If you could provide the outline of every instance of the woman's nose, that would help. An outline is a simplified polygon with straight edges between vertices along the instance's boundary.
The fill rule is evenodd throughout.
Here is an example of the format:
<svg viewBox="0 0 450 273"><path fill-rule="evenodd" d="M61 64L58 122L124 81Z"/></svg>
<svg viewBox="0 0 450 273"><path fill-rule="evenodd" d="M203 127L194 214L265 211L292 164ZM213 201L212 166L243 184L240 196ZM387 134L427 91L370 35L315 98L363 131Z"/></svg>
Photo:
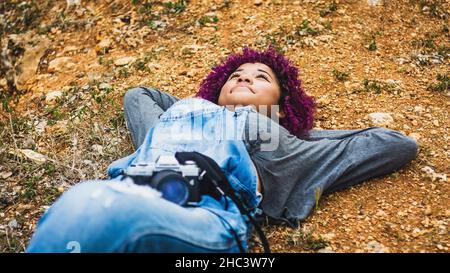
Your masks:
<svg viewBox="0 0 450 273"><path fill-rule="evenodd" d="M250 83L248 84L252 84L252 80L250 76L246 74L241 74L238 78L238 82L242 82L244 81Z"/></svg>

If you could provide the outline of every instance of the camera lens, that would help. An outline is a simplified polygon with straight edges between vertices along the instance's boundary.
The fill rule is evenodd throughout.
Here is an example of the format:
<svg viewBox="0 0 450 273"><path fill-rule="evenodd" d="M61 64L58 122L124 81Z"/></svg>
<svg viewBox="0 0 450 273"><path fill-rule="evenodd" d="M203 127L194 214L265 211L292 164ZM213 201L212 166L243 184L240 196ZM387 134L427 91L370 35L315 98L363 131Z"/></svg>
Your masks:
<svg viewBox="0 0 450 273"><path fill-rule="evenodd" d="M189 190L185 182L175 178L171 178L161 182L158 186L158 190L162 193L163 197L164 198L170 201L180 205L184 205L187 201L189 196Z"/></svg>

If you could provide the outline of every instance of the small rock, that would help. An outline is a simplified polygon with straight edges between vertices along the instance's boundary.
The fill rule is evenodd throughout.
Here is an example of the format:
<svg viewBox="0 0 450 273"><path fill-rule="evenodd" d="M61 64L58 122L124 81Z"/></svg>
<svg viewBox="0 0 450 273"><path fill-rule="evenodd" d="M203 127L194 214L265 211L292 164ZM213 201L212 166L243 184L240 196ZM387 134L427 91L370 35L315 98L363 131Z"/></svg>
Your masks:
<svg viewBox="0 0 450 273"><path fill-rule="evenodd" d="M79 48L75 46L68 46L64 48L63 52L65 53L74 52L79 50Z"/></svg>
<svg viewBox="0 0 450 273"><path fill-rule="evenodd" d="M36 143L35 142L31 136L27 136L29 137L26 137L22 144L22 148L27 149L34 149L36 147Z"/></svg>
<svg viewBox="0 0 450 273"><path fill-rule="evenodd" d="M383 210L379 209L376 214L376 216L381 217L386 217L387 215Z"/></svg>
<svg viewBox="0 0 450 273"><path fill-rule="evenodd" d="M16 219L12 219L8 224L8 225L11 229L15 229L18 228L18 223Z"/></svg>
<svg viewBox="0 0 450 273"><path fill-rule="evenodd" d="M409 59L400 57L401 58L397 58L396 60L398 63L398 64L402 65L406 63L409 63L410 61Z"/></svg>
<svg viewBox="0 0 450 273"><path fill-rule="evenodd" d="M116 59L114 62L115 65L118 66L124 66L129 64L135 61L137 59L134 57L121 57L123 58Z"/></svg>
<svg viewBox="0 0 450 273"><path fill-rule="evenodd" d="M427 166L421 169L424 173L425 171L425 176L431 179L432 182L439 180L443 182L447 182L447 175L445 174L436 173L431 167Z"/></svg>
<svg viewBox="0 0 450 273"><path fill-rule="evenodd" d="M433 120L433 125L437 127L439 127L439 121L437 120Z"/></svg>
<svg viewBox="0 0 450 273"><path fill-rule="evenodd" d="M181 50L181 54L184 55L191 55L205 48L205 46L201 46L194 44L190 44L192 45L186 45L182 46ZM216 28L212 27L213 31L215 31L215 29Z"/></svg>
<svg viewBox="0 0 450 273"><path fill-rule="evenodd" d="M414 108L414 112L420 114L423 112L424 112L424 108L420 106L415 106Z"/></svg>
<svg viewBox="0 0 450 273"><path fill-rule="evenodd" d="M67 2L67 6L72 6L76 5L77 6L81 5L81 0L66 0Z"/></svg>
<svg viewBox="0 0 450 273"><path fill-rule="evenodd" d="M410 133L408 136L412 138L417 142L419 139L420 141L421 135L417 133L416 133Z"/></svg>
<svg viewBox="0 0 450 273"><path fill-rule="evenodd" d="M368 5L371 6L378 6L383 4L383 0L367 0Z"/></svg>
<svg viewBox="0 0 450 273"><path fill-rule="evenodd" d="M19 149L16 151L12 151L11 153L15 154L22 157L25 157L38 164L42 164L46 162L47 161L47 157L41 154L29 149Z"/></svg>
<svg viewBox="0 0 450 273"><path fill-rule="evenodd" d="M64 191L64 187L61 186L57 188L57 190L59 193L63 193Z"/></svg>
<svg viewBox="0 0 450 273"><path fill-rule="evenodd" d="M363 89L362 85L360 83L356 82L345 81L344 84L345 88L350 91L360 90Z"/></svg>
<svg viewBox="0 0 450 273"><path fill-rule="evenodd" d="M430 225L430 221L428 217L424 217L426 218L421 222L424 227L429 227Z"/></svg>
<svg viewBox="0 0 450 273"><path fill-rule="evenodd" d="M73 62L71 57L60 57L50 61L48 68L48 72L61 72L63 71L72 69L75 65Z"/></svg>
<svg viewBox="0 0 450 273"><path fill-rule="evenodd" d="M263 2L262 0L255 0L254 3L254 5L259 6L264 3Z"/></svg>
<svg viewBox="0 0 450 273"><path fill-rule="evenodd" d="M95 143L92 147L93 151L97 152L99 154L103 154L103 146L96 144Z"/></svg>
<svg viewBox="0 0 450 273"><path fill-rule="evenodd" d="M43 121L39 121L35 126L35 130L38 134L42 134L45 130L45 128L47 125L47 120L41 120Z"/></svg>
<svg viewBox="0 0 450 273"><path fill-rule="evenodd" d="M82 92L83 91L88 91L90 89L90 85L88 84L84 85L81 87Z"/></svg>
<svg viewBox="0 0 450 273"><path fill-rule="evenodd" d="M367 243L367 248L368 248L370 252L377 253L385 253L389 252L389 249L380 243L376 241L369 241L371 242Z"/></svg>
<svg viewBox="0 0 450 273"><path fill-rule="evenodd" d="M316 252L318 253L335 253L331 247L326 247L322 249L320 249Z"/></svg>
<svg viewBox="0 0 450 273"><path fill-rule="evenodd" d="M412 236L415 238L416 238L424 234L424 231L423 231L418 228L414 228L412 232Z"/></svg>
<svg viewBox="0 0 450 273"><path fill-rule="evenodd" d="M326 233L328 234L323 234L322 237L323 238L328 241L330 241L334 239L336 235L333 233Z"/></svg>
<svg viewBox="0 0 450 273"><path fill-rule="evenodd" d="M432 214L432 211L431 206L427 206L424 213L428 216Z"/></svg>
<svg viewBox="0 0 450 273"><path fill-rule="evenodd" d="M111 45L112 43L111 39L107 38L102 40L97 44L95 48L96 52L98 55L102 55L106 53L111 49Z"/></svg>
<svg viewBox="0 0 450 273"><path fill-rule="evenodd" d="M112 86L110 84L106 83L102 83L99 85L99 89L101 90L112 89Z"/></svg>
<svg viewBox="0 0 450 273"><path fill-rule="evenodd" d="M394 121L393 117L388 113L372 113L367 115L372 126L378 126L382 127L387 126L385 127L392 125L392 124Z"/></svg>
<svg viewBox="0 0 450 273"><path fill-rule="evenodd" d="M0 172L0 176L2 179L6 179L12 175L13 173L9 171L3 171L5 172Z"/></svg>

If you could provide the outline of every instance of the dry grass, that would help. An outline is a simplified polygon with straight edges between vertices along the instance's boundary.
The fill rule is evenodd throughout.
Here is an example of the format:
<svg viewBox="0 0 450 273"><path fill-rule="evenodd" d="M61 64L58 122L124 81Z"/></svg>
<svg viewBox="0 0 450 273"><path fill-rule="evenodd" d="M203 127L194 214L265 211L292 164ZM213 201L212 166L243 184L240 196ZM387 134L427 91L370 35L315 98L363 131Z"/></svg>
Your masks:
<svg viewBox="0 0 450 273"><path fill-rule="evenodd" d="M99 4L90 3L80 9L66 8L65 3L54 4L53 8L41 12L38 17L19 22L4 34L18 33L18 38L39 37L28 41L49 39L51 52L42 59L38 73L31 75L19 94L9 94L5 89L5 82L1 81L0 145L0 252L23 252L40 216L64 190L82 180L106 178L106 167L114 160L129 154L134 151L123 119L122 98L128 87L142 85L156 87L181 98L192 95L203 77L219 59L247 45L264 49L270 42L299 65L305 90L320 101L315 126L325 129L350 129L370 126L364 115L373 112L392 112L396 118L393 128L408 134L419 133L420 152L417 159L397 173L372 180L351 189L321 198L317 208L298 230L280 226L265 226L273 250L279 252L313 252L326 246L336 252L373 251L368 245L373 240L395 252L448 252L449 182L430 180L421 169L430 165L437 173L450 174L448 75L449 56L448 5L447 1L388 1L381 7L368 7L364 1L266 1L260 6L255 6L252 1L206 1L158 2L152 7L143 5L151 1L123 1ZM31 149L48 157L46 163L39 164L9 152L20 149ZM74 66L50 73L45 63L58 57L70 57ZM119 67L114 65L115 59L132 55L137 59L128 65ZM53 104L45 101L46 95L55 89L64 93ZM96 53L96 47L103 38L112 38L111 47ZM251 239L252 252L262 251L256 239ZM19 13L8 13L14 6L2 7L10 20ZM52 1L40 1L43 8ZM392 79L398 80L401 84L392 86Z"/></svg>

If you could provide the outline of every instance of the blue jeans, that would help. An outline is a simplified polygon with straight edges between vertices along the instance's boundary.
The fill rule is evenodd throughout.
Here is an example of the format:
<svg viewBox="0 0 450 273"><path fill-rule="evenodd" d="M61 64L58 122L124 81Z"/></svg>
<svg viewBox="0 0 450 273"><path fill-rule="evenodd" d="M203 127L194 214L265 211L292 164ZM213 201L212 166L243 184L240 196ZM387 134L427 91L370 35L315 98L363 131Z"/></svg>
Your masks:
<svg viewBox="0 0 450 273"><path fill-rule="evenodd" d="M63 195L41 218L37 229L28 247L27 252L201 252L238 252L239 248L230 230L231 226L239 235L245 245L248 234L247 225L235 205L229 200L229 210L224 210L224 200L219 201L209 196L204 195L196 207L182 207L160 197L155 190L145 186L139 186L121 181L88 181L76 185Z"/></svg>
<svg viewBox="0 0 450 273"><path fill-rule="evenodd" d="M233 201L225 196L217 200L204 194L200 201L192 206L183 207L165 200L158 191L149 187L134 184L131 179L121 175L121 170L132 164L140 164L152 162L160 155L171 154L177 151L197 151L209 156L217 162L246 207L253 214L257 212L260 199L256 192L257 175L242 140L224 139L226 135L238 136L243 134L243 128L250 107L241 107L233 112L203 99L179 100L148 132L138 150L131 155L113 162L108 169L111 179L107 181L92 181L80 183L61 196L43 216L38 223L37 229L28 247L27 252L238 252L240 248L247 249L247 241L252 229L247 216L242 215ZM204 132L207 138L197 139ZM192 132L188 132L188 128L193 128Z"/></svg>

